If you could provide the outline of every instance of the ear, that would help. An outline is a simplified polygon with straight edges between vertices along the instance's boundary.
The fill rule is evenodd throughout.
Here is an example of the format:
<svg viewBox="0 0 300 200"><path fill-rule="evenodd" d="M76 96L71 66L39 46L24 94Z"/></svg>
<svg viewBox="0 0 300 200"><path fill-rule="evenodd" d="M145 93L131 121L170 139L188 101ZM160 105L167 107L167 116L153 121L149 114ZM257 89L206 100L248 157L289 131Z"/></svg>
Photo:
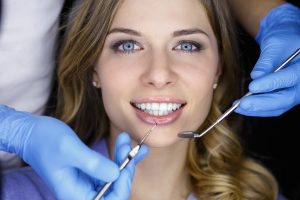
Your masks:
<svg viewBox="0 0 300 200"><path fill-rule="evenodd" d="M222 67L219 63L215 76L214 81L214 83L218 83L219 77L221 76L222 72Z"/></svg>
<svg viewBox="0 0 300 200"><path fill-rule="evenodd" d="M100 80L98 70L97 72L96 68L93 69L93 74L92 79L94 87L99 88L101 88Z"/></svg>

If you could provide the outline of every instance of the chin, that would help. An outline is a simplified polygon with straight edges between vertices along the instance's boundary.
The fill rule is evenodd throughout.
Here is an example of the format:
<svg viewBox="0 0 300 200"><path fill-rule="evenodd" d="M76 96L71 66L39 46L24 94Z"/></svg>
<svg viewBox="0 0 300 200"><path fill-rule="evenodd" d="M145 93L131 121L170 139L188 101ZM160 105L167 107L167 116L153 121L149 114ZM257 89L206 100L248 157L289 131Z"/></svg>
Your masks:
<svg viewBox="0 0 300 200"><path fill-rule="evenodd" d="M154 130L149 137L145 142L146 145L151 148L159 148L168 147L176 144L183 141L184 140L178 137L177 138L177 133L174 132L173 134L165 134L157 132Z"/></svg>

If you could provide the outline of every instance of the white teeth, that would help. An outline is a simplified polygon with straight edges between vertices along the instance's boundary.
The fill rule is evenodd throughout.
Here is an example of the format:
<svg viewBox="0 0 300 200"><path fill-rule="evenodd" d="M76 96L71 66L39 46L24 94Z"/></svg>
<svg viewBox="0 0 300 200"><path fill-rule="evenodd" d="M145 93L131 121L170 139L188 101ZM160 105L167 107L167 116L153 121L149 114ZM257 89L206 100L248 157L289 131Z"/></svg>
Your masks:
<svg viewBox="0 0 300 200"><path fill-rule="evenodd" d="M136 107L145 112L150 114L151 115L158 116L162 116L167 115L171 113L180 108L182 104L176 103L134 103L135 107Z"/></svg>

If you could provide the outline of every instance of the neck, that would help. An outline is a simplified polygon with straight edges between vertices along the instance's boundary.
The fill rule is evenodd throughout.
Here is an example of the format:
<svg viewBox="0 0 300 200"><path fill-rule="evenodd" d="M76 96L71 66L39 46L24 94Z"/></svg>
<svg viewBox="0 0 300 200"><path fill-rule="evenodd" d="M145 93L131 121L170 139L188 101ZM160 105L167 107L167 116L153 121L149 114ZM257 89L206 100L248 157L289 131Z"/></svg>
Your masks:
<svg viewBox="0 0 300 200"><path fill-rule="evenodd" d="M153 148L149 148L149 152L144 159L139 162L136 167L133 183L132 184L131 195L130 199L133 200L155 200L159 199L170 200L186 200L188 195L190 194L190 185L188 173L186 169L186 160L189 140L181 140L169 146L165 147ZM109 149L111 157L113 156L114 142L117 137L109 137Z"/></svg>
<svg viewBox="0 0 300 200"><path fill-rule="evenodd" d="M167 147L157 148L150 148L149 154L136 166L136 171L132 185L131 200L137 200L141 199L146 200L155 200L159 199L170 200L185 200L189 193L189 187L188 189L189 181L188 174L186 170L186 157L187 153L188 141L184 140L172 145Z"/></svg>

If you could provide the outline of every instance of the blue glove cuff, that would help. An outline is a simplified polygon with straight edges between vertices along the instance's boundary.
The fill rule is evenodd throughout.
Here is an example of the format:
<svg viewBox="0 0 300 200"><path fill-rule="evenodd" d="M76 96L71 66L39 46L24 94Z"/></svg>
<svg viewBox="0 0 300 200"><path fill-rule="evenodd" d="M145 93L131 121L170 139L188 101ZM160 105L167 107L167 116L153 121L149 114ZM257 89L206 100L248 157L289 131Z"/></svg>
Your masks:
<svg viewBox="0 0 300 200"><path fill-rule="evenodd" d="M258 32L256 35L255 39L260 45L265 35L270 31L272 27L277 26L277 25L292 22L295 27L295 23L299 23L299 27L300 25L300 9L292 4L290 3L286 3L272 9L261 21L260 23L260 27Z"/></svg>
<svg viewBox="0 0 300 200"><path fill-rule="evenodd" d="M19 112L13 109L3 105L0 105L0 150L7 151L5 152L15 153L21 157L23 156L23 151L24 147L23 147L26 142L27 139L31 133L32 129L34 125L34 121L35 117L31 114L26 112Z"/></svg>

